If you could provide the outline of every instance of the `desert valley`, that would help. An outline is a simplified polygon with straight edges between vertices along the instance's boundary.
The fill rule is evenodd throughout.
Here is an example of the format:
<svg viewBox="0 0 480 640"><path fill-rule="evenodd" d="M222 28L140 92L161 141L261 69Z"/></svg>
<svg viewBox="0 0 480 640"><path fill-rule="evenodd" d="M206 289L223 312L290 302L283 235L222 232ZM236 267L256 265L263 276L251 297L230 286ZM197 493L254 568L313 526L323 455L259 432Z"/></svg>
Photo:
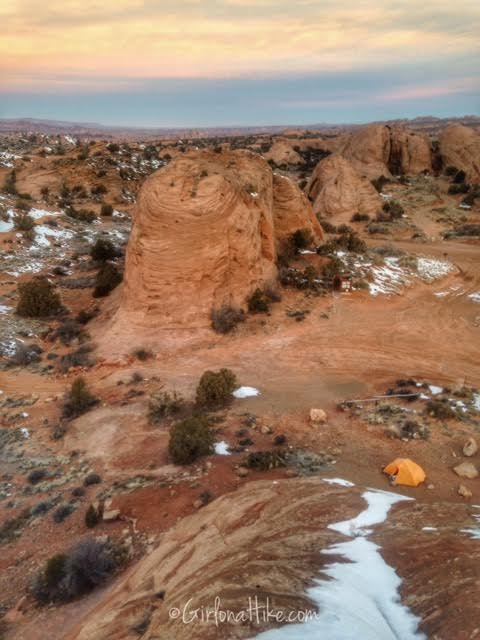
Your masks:
<svg viewBox="0 0 480 640"><path fill-rule="evenodd" d="M480 636L480 118L391 122L352 127L170 134L43 130L28 122L3 126L0 141L0 460L0 636L6 639L96 640L246 638L472 639ZM216 606L224 611L241 613L252 601L261 603L262 616L200 622L200 612ZM427 477L404 483L382 469L396 459L414 461ZM316 619L264 617L265 603L278 613L316 611Z"/></svg>

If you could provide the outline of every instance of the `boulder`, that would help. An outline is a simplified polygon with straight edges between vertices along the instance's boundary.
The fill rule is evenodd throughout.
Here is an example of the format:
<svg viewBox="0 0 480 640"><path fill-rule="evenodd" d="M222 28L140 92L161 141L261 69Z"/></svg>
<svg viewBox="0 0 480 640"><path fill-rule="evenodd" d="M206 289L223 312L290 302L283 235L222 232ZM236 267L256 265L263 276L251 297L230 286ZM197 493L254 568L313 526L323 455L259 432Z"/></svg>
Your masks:
<svg viewBox="0 0 480 640"><path fill-rule="evenodd" d="M306 189L308 196L313 203L313 212L322 217L333 218L336 223L348 223L355 213L367 214L373 216L382 209L382 201L378 193L369 180L361 175L355 170L350 162L340 155L333 154L320 161L314 170Z"/></svg>
<svg viewBox="0 0 480 640"><path fill-rule="evenodd" d="M476 441L473 437L470 437L465 443L463 449L463 454L467 457L471 457L477 453L478 449L478 445Z"/></svg>
<svg viewBox="0 0 480 640"><path fill-rule="evenodd" d="M459 495L465 498L471 498L473 494L472 493L468 488L461 484L461 486L460 484L457 491L458 495Z"/></svg>
<svg viewBox="0 0 480 640"><path fill-rule="evenodd" d="M310 411L310 421L315 424L322 424L326 423L327 419L327 414L323 409L319 409L313 408Z"/></svg>
<svg viewBox="0 0 480 640"><path fill-rule="evenodd" d="M476 467L473 463L469 462L463 462L453 468L454 471L458 476L466 478L471 479L478 477L479 473Z"/></svg>
<svg viewBox="0 0 480 640"><path fill-rule="evenodd" d="M480 182L480 133L474 129L458 124L452 124L445 128L442 132L439 138L439 149L442 161L443 167L453 166L460 170L465 171L467 182L474 183Z"/></svg>

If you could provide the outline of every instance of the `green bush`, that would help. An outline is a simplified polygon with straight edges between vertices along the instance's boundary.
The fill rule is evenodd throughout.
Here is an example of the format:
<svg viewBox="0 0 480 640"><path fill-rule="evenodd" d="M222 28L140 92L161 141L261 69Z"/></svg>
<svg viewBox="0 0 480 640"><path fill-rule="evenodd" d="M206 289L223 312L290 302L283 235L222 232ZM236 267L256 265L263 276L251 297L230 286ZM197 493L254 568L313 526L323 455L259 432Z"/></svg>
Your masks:
<svg viewBox="0 0 480 640"><path fill-rule="evenodd" d="M427 402L426 409L427 413L437 419L442 420L451 419L456 417L455 411L451 407L446 400L431 400Z"/></svg>
<svg viewBox="0 0 480 640"><path fill-rule="evenodd" d="M100 519L100 515L95 507L91 504L88 508L85 514L85 525L89 528L93 528L99 523Z"/></svg>
<svg viewBox="0 0 480 640"><path fill-rule="evenodd" d="M112 259L120 255L117 249L110 240L106 239L98 238L95 243L91 248L90 253L91 258L96 261L104 262Z"/></svg>
<svg viewBox="0 0 480 640"><path fill-rule="evenodd" d="M4 192L10 195L17 195L16 180L16 172L14 168L7 176L4 183L3 188Z"/></svg>
<svg viewBox="0 0 480 640"><path fill-rule="evenodd" d="M97 217L93 211L85 209L76 209L72 206L67 206L65 209L65 213L70 217L81 222L84 222L89 224L95 221Z"/></svg>
<svg viewBox="0 0 480 640"><path fill-rule="evenodd" d="M193 416L174 425L170 430L170 438L168 447L170 456L175 464L190 464L200 457L206 455L213 453L214 435L206 418L202 416Z"/></svg>
<svg viewBox="0 0 480 640"><path fill-rule="evenodd" d="M115 550L111 544L90 539L86 539L76 543L66 554L58 554L47 561L43 570L37 574L31 588L32 594L40 604L47 604L51 602L67 602L87 593L103 583L114 571L118 564L115 554Z"/></svg>
<svg viewBox="0 0 480 640"><path fill-rule="evenodd" d="M237 325L245 320L245 315L242 309L237 308L225 305L217 309L213 309L211 313L211 326L214 331L221 334L226 334L232 331Z"/></svg>
<svg viewBox="0 0 480 640"><path fill-rule="evenodd" d="M87 387L86 381L82 377L78 377L72 382L70 390L66 395L63 407L63 416L66 418L73 418L84 413L94 406L98 401L96 397L91 394Z"/></svg>
<svg viewBox="0 0 480 640"><path fill-rule="evenodd" d="M196 402L198 406L209 408L216 408L224 406L232 399L232 393L237 386L237 380L235 374L229 369L223 368L218 371L205 371L201 377L196 390Z"/></svg>
<svg viewBox="0 0 480 640"><path fill-rule="evenodd" d="M138 360L142 361L146 361L153 358L154 356L153 352L151 350L141 347L134 349L133 354Z"/></svg>
<svg viewBox="0 0 480 640"><path fill-rule="evenodd" d="M97 298L106 296L122 282L122 275L115 265L108 262L98 271L95 282L95 287L93 293L93 297Z"/></svg>
<svg viewBox="0 0 480 640"><path fill-rule="evenodd" d="M38 276L30 280L22 283L18 284L19 299L16 310L19 315L26 317L48 317L60 312L62 307L59 295L55 292L55 287L46 277Z"/></svg>
<svg viewBox="0 0 480 640"><path fill-rule="evenodd" d="M269 301L266 295L261 289L257 288L247 300L248 310L249 312L254 314L259 313L267 313L269 310Z"/></svg>
<svg viewBox="0 0 480 640"><path fill-rule="evenodd" d="M291 241L295 249L299 250L308 248L313 242L313 238L312 234L310 230L306 228L298 229L291 235Z"/></svg>
<svg viewBox="0 0 480 640"><path fill-rule="evenodd" d="M27 213L21 213L15 215L14 220L14 225L16 230L22 232L30 232L34 230L35 223L32 217Z"/></svg>
<svg viewBox="0 0 480 640"><path fill-rule="evenodd" d="M370 220L370 216L368 214L364 214L357 212L352 216L351 221L352 222L367 222Z"/></svg>

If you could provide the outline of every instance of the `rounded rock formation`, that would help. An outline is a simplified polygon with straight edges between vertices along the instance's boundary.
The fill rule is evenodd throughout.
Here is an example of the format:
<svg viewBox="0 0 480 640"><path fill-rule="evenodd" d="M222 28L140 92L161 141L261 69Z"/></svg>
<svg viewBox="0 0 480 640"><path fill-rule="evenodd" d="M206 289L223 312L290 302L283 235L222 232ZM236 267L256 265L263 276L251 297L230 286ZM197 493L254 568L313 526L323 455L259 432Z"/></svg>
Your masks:
<svg viewBox="0 0 480 640"><path fill-rule="evenodd" d="M356 213L374 215L381 209L382 203L380 196L367 178L361 176L344 157L337 155L330 155L319 162L314 171L307 187L307 194L313 202L313 211L321 217L332 217L338 223L349 222L351 217Z"/></svg>
<svg viewBox="0 0 480 640"><path fill-rule="evenodd" d="M232 151L217 153L210 151L193 151L179 157L147 179L139 194L133 227L127 250L123 294L119 314L127 315L130 323L175 328L208 326L212 309L224 306L244 307L247 297L258 287L262 287L276 278L276 244L298 228L309 228L317 241L321 240L321 230L313 215L311 206L297 187L287 179L274 178L271 168L261 156L247 151Z"/></svg>
<svg viewBox="0 0 480 640"><path fill-rule="evenodd" d="M468 182L475 183L480 183L480 133L468 127L458 124L454 124L447 127L441 134L439 140L440 153L442 158L443 167L452 166L464 171Z"/></svg>
<svg viewBox="0 0 480 640"><path fill-rule="evenodd" d="M264 156L266 160L271 160L278 166L294 164L302 164L304 159L293 149L290 143L284 140L276 140L268 152Z"/></svg>

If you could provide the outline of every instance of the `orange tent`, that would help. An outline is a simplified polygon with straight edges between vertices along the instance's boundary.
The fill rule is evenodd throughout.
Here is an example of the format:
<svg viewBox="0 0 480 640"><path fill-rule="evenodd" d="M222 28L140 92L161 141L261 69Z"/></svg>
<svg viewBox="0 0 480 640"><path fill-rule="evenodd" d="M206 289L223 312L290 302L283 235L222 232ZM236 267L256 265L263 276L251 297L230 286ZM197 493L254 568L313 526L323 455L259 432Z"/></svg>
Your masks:
<svg viewBox="0 0 480 640"><path fill-rule="evenodd" d="M383 472L392 478L392 483L396 485L403 485L416 487L425 480L426 475L423 469L417 464L410 459L400 458L396 459L385 467L384 467Z"/></svg>

